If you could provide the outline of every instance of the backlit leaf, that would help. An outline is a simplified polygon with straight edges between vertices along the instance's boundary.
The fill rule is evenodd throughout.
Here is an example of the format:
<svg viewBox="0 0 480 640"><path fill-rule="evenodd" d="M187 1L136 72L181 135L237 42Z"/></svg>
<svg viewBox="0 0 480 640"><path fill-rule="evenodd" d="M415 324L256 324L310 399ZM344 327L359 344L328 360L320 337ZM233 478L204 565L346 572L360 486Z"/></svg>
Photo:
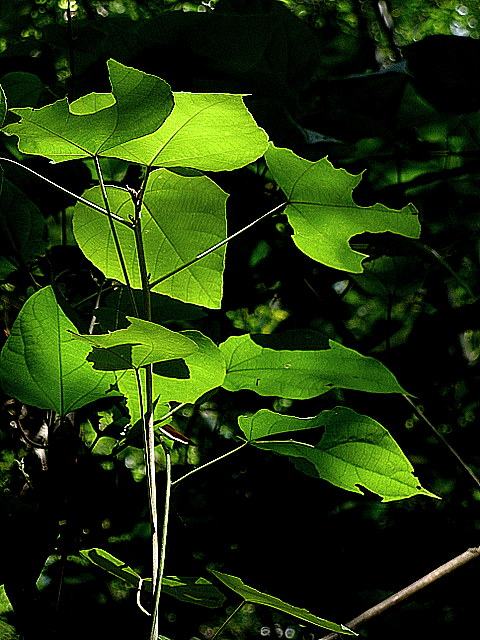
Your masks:
<svg viewBox="0 0 480 640"><path fill-rule="evenodd" d="M153 374L153 397L160 402L179 402L194 403L203 395L209 391L218 387L222 384L225 376L225 363L221 350L208 338L197 331L185 331L180 334L187 337L198 345L198 351L184 358L188 377L182 378ZM132 424L141 418L140 403L135 372L129 370L118 375L118 386L121 392L126 396ZM145 384L145 374L143 369L140 374L143 387Z"/></svg>
<svg viewBox="0 0 480 640"><path fill-rule="evenodd" d="M11 332L0 354L0 380L4 392L25 403L44 409L52 409L62 416L95 400L119 393L109 391L115 383L114 373L97 371L85 360L90 350L89 345L72 337L71 332L76 332L76 328L57 303L52 287L48 286L33 294L25 303L13 325Z"/></svg>
<svg viewBox="0 0 480 640"><path fill-rule="evenodd" d="M155 323L133 317L126 316L130 323L130 327L101 335L89 335L75 336L94 347L87 360L94 363L94 369L107 370L117 370L141 367L151 363L181 358L190 355L198 350L197 344L182 334L175 332ZM117 347L130 347L130 349L121 350Z"/></svg>
<svg viewBox="0 0 480 640"><path fill-rule="evenodd" d="M145 191L142 218L143 241L150 281L154 283L226 237L226 222L225 205L227 194L206 176L194 177L184 177L163 169L152 172ZM222 295L222 283L225 249L222 247L179 273L155 285L152 290L186 302L213 308L219 307ZM113 240L108 219L79 202L75 208L73 227L78 244L84 253L107 277L125 282ZM116 221L115 223L131 286L140 289L141 280L133 229ZM129 192L123 189L108 187L107 192L112 212L128 221L135 209ZM104 206L100 188L96 187L86 192L85 197L96 204Z"/></svg>
<svg viewBox="0 0 480 640"><path fill-rule="evenodd" d="M309 419L287 418L284 423L291 431L296 422L297 428L325 427L325 434L316 446L294 441L253 442L256 447L290 457L297 468L310 476L323 479L338 487L357 493L362 493L361 486L381 496L383 502L404 499L417 495L436 496L420 486L418 479L413 474L413 467L393 438L385 428L373 419L345 407L338 407ZM263 430L265 435L276 433L284 418L264 411L257 419L254 429L257 438Z"/></svg>
<svg viewBox="0 0 480 640"><path fill-rule="evenodd" d="M236 593L246 602L263 605L278 610L307 622L334 632L341 633L347 635L358 635L343 625L334 623L318 617L312 614L305 609L296 607L268 594L261 592L245 584L237 577L211 570L212 573L225 585Z"/></svg>
<svg viewBox="0 0 480 640"><path fill-rule="evenodd" d="M173 98L168 84L159 78L125 66L111 59L107 62L112 90L111 94L90 94L80 98L69 105L66 98L39 109L25 108L11 109L22 118L20 122L7 125L3 130L6 134L19 136L18 147L23 153L41 155L58 162L87 157L102 153L108 156L108 150L135 138L149 134L159 128L173 107Z"/></svg>
<svg viewBox="0 0 480 640"><path fill-rule="evenodd" d="M265 153L268 142L267 133L258 127L244 104L241 95L213 94L174 93L175 106L172 112L160 129L150 135L124 143L115 148L109 148L106 154L112 156L147 165L165 167L189 167L207 171L217 171L232 170L252 162Z"/></svg>
<svg viewBox="0 0 480 640"><path fill-rule="evenodd" d="M330 349L312 351L290 350L276 350L262 347L254 342L249 335L229 337L220 347L226 359L227 371L223 387L230 391L248 389L265 396L277 396L295 399L306 399L320 395L334 388L344 388L377 393L405 393L392 374L384 365L374 358L364 356L330 339Z"/></svg>
<svg viewBox="0 0 480 640"><path fill-rule="evenodd" d="M289 203L285 210L288 220L294 231L293 240L300 250L313 259L330 267L356 273L362 273L362 261L365 255L354 250L349 246L349 241L353 236L366 232L378 233L387 231L412 238L419 238L420 228L415 208L411 204L400 211L392 210L381 204L365 207L357 206L352 197L352 191L360 183L361 175L353 175L342 169L335 169L326 157L314 163L304 159L287 149L278 149L271 144L265 155L268 166L275 180L287 197Z"/></svg>

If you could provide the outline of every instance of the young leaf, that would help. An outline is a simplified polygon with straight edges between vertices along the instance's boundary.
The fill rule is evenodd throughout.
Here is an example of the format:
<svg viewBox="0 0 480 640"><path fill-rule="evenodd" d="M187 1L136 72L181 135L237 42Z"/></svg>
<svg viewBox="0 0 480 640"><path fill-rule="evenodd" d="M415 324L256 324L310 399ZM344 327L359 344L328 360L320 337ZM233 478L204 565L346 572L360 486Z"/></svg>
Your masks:
<svg viewBox="0 0 480 640"><path fill-rule="evenodd" d="M325 350L305 351L276 350L262 347L254 342L249 335L229 337L220 347L227 363L227 371L223 387L230 391L248 389L264 396L277 396L295 399L306 399L320 395L334 388L344 388L376 393L405 393L392 374L384 365L374 358L364 356L353 350L331 340L329 342L330 348Z"/></svg>
<svg viewBox="0 0 480 640"><path fill-rule="evenodd" d="M52 409L62 416L106 395L119 395L109 390L115 383L114 373L95 371L86 360L90 346L72 337L71 332L76 332L76 328L63 312L56 300L52 287L48 286L35 293L27 300L14 323L11 332L0 354L0 381L4 392L24 403L45 409Z"/></svg>
<svg viewBox="0 0 480 640"><path fill-rule="evenodd" d="M153 385L153 399L159 398L160 402L181 402L194 403L203 395L209 391L218 387L222 384L225 376L225 361L219 348L208 338L197 331L186 331L181 333L198 344L198 351L184 358L188 371L188 377L182 378L156 374L154 366ZM118 388L126 396L132 424L139 420L141 416L137 384L134 371L126 371L118 376ZM144 372L140 370L142 385L145 384Z"/></svg>
<svg viewBox="0 0 480 640"><path fill-rule="evenodd" d="M122 144L115 148L109 148L107 155L150 166L195 168L205 171L227 171L242 167L254 161L264 153L268 144L267 133L258 127L244 104L241 95L174 93L175 104L174 109L161 128L152 134Z"/></svg>
<svg viewBox="0 0 480 640"><path fill-rule="evenodd" d="M225 585L236 593L246 602L263 605L280 611L309 623L329 630L338 633L349 635L359 635L354 632L343 625L334 623L318 617L312 614L305 609L296 607L268 594L260 592L253 588L244 584L240 578L212 570L210 571Z"/></svg>
<svg viewBox="0 0 480 640"><path fill-rule="evenodd" d="M287 197L289 203L285 212L294 231L293 240L300 250L313 259L330 267L356 273L362 273L362 261L365 255L352 249L348 241L355 235L366 232L379 233L388 231L412 238L419 238L420 228L415 208L411 204L400 211L390 209L380 203L369 207L363 207L356 205L352 197L352 191L360 183L361 175L353 175L342 169L335 169L326 157L314 163L304 159L287 149L278 149L271 144L265 155L268 166L275 180Z"/></svg>
<svg viewBox="0 0 480 640"><path fill-rule="evenodd" d="M181 358L190 355L198 350L198 345L184 335L170 330L158 324L133 317L126 316L131 325L127 328L118 330L104 335L83 335L73 336L88 343L94 347L87 360L93 363L94 369L113 371L141 367L151 363ZM126 349L118 349L118 347L131 347Z"/></svg>
<svg viewBox="0 0 480 640"><path fill-rule="evenodd" d="M142 218L143 239L147 268L152 283L165 276L226 237L226 222L225 205L227 194L206 176L194 177L184 177L163 169L152 171L145 191ZM153 287L153 291L187 302L217 309L221 303L225 248L222 247L189 267ZM112 238L109 222L106 216L100 215L79 202L75 208L73 223L74 234L82 251L106 276L124 282L124 277ZM141 288L141 281L133 230L126 225L116 222L116 227L132 288ZM129 191L109 186L107 192L112 212L128 221L130 215L134 214L134 206ZM104 206L100 189L96 187L86 192L85 197L97 204Z"/></svg>
<svg viewBox="0 0 480 640"><path fill-rule="evenodd" d="M282 422L288 431L299 429L323 426L326 433L316 446L293 441L253 442L256 447L290 457L297 468L305 473L314 477L323 479L338 487L361 494L361 486L381 496L383 502L404 499L417 495L436 496L420 486L418 479L413 474L413 467L393 438L385 428L373 419L345 407L337 407L310 419L288 418L283 422L284 417L263 411L261 416L253 416L255 424L250 433L258 438L278 432Z"/></svg>
<svg viewBox="0 0 480 640"><path fill-rule="evenodd" d="M111 94L90 94L75 101L69 105L67 99L63 99L39 109L25 108L11 109L21 117L21 121L6 126L3 131L10 135L16 135L19 139L19 150L28 154L42 155L54 161L59 162L101 154L108 155L108 150L128 141L151 133L160 127L173 108L173 98L169 85L159 78L125 66L111 59L107 63L112 90Z"/></svg>

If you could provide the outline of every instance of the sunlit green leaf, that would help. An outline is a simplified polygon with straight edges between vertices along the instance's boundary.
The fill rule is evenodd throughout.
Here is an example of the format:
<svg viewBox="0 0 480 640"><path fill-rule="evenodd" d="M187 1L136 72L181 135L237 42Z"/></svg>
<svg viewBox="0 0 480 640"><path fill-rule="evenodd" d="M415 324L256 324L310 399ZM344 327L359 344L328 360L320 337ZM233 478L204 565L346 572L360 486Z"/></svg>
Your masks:
<svg viewBox="0 0 480 640"><path fill-rule="evenodd" d="M345 407L338 407L330 411L325 411L312 419L287 418L284 423L290 432L296 424L297 429L316 427L325 427L325 434L316 446L295 441L253 442L256 447L290 457L297 468L311 476L323 479L338 487L357 493L362 493L361 486L381 496L383 502L408 498L417 495L436 496L421 487L418 480L413 474L413 467L393 438L385 428L373 419ZM252 431L260 439L262 430L266 436L277 432L283 421L283 417L264 411L257 419Z"/></svg>
<svg viewBox="0 0 480 640"><path fill-rule="evenodd" d="M196 177L183 177L164 169L152 172L145 191L142 218L143 243L146 256L147 269L152 284L185 264L226 237L226 222L225 205L227 194L206 176ZM222 295L222 282L225 250L223 246L179 273L155 285L152 290L186 302L213 308L219 307ZM108 219L79 202L75 208L73 226L76 239L85 255L108 277L125 282L113 240ZM141 289L141 280L133 229L116 221L115 225L132 287ZM128 191L111 187L107 191L112 212L127 220L134 212L134 205ZM85 197L103 207L103 200L99 187L86 192Z"/></svg>
<svg viewBox="0 0 480 640"><path fill-rule="evenodd" d="M48 286L35 293L27 300L14 323L10 334L0 354L0 380L4 392L27 404L41 408L55 410L59 415L64 415L93 401L116 393L109 390L115 383L114 373L96 371L86 360L90 346L72 337L71 332L76 332L76 328L57 303L52 287Z"/></svg>
<svg viewBox="0 0 480 640"><path fill-rule="evenodd" d="M93 363L94 369L107 370L118 370L141 367L151 363L181 358L190 355L198 350L197 344L182 334L170 330L160 325L133 317L126 316L130 323L130 327L101 335L87 335L75 336L94 347L87 360ZM127 347L127 349L118 349L118 347Z"/></svg>
<svg viewBox="0 0 480 640"><path fill-rule="evenodd" d="M416 239L421 232L415 208L411 205L397 211L380 204L369 207L361 207L356 205L352 197L352 191L360 183L361 175L353 175L342 169L335 169L326 157L314 163L304 159L287 149L278 149L271 144L265 155L268 166L275 180L287 197L289 204L285 210L290 224L294 229L293 240L299 249L315 260L330 267L356 273L362 273L362 261L365 255L354 250L349 246L349 241L353 236L366 232L378 233L387 231Z"/></svg>
<svg viewBox="0 0 480 640"><path fill-rule="evenodd" d="M175 104L174 109L161 128L151 135L124 143L115 148L109 148L105 154L143 164L164 167L189 167L203 170L216 171L232 170L253 162L266 151L268 140L266 133L258 127L246 108L241 95L213 94L174 93Z"/></svg>
<svg viewBox="0 0 480 640"><path fill-rule="evenodd" d="M197 331L186 331L181 333L198 344L198 351L184 358L188 377L184 378L170 377L153 373L153 397L161 402L179 402L194 403L203 395L209 391L218 387L222 384L225 376L225 362L221 350L208 338ZM141 418L139 397L135 372L131 371L126 371L118 376L118 388L126 396L132 424ZM145 373L140 371L143 386L145 383Z"/></svg>
<svg viewBox="0 0 480 640"><path fill-rule="evenodd" d="M236 593L246 602L263 605L278 610L307 622L334 632L350 635L357 635L357 634L341 624L337 624L318 617L312 614L305 609L296 607L268 594L260 592L253 588L244 584L240 578L212 570L211 572L225 585Z"/></svg>
<svg viewBox="0 0 480 640"><path fill-rule="evenodd" d="M344 388L377 393L405 393L392 374L384 365L374 358L364 356L331 340L329 340L330 349L309 351L276 350L260 346L248 335L230 337L220 346L227 364L227 371L223 387L230 391L249 389L261 395L300 399L311 398L322 394L334 388Z"/></svg>
<svg viewBox="0 0 480 640"><path fill-rule="evenodd" d="M19 148L23 153L41 155L57 162L93 156L100 153L108 156L108 150L125 142L151 133L159 128L169 114L173 106L173 97L167 83L157 77L125 66L111 59L107 62L113 94L90 94L75 101L69 105L67 99L63 99L39 109L25 108L11 109L22 118L20 122L7 125L4 129L5 133L19 137Z"/></svg>

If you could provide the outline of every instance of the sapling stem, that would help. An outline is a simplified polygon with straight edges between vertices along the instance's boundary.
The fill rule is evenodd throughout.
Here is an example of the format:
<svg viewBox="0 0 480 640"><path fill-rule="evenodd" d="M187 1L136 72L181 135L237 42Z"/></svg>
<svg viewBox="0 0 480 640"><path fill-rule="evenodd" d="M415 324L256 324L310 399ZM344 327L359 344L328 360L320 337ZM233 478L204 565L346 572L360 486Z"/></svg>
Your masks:
<svg viewBox="0 0 480 640"><path fill-rule="evenodd" d="M166 483L164 507L164 513L162 529L162 537L160 549L160 555L158 567L157 581L154 590L154 603L152 617L153 615L150 640L157 640L158 634L158 614L160 598L162 590L162 585L165 563L168 526L172 483L171 464L171 456L170 449L164 445L166 464Z"/></svg>
<svg viewBox="0 0 480 640"><path fill-rule="evenodd" d="M132 288L130 284L130 281L117 231L114 224L113 215L110 208L108 197L98 156L95 156L94 161L97 174L101 191L109 221L110 228L114 242L117 255L125 282L129 292L133 308L136 316L138 316L138 311Z"/></svg>

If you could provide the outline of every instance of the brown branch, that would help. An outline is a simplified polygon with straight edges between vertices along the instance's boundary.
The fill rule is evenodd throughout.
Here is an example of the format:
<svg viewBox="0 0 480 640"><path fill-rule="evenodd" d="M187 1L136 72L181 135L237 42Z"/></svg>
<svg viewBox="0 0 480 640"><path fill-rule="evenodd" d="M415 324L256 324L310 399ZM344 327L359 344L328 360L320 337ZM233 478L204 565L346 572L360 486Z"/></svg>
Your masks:
<svg viewBox="0 0 480 640"><path fill-rule="evenodd" d="M391 607L398 604L440 578L450 573L456 569L462 566L471 560L480 556L480 547L475 547L468 550L447 562L408 586L382 601L345 624L350 629L354 630L365 622L382 613ZM336 633L330 633L319 640L336 640L343 637Z"/></svg>

